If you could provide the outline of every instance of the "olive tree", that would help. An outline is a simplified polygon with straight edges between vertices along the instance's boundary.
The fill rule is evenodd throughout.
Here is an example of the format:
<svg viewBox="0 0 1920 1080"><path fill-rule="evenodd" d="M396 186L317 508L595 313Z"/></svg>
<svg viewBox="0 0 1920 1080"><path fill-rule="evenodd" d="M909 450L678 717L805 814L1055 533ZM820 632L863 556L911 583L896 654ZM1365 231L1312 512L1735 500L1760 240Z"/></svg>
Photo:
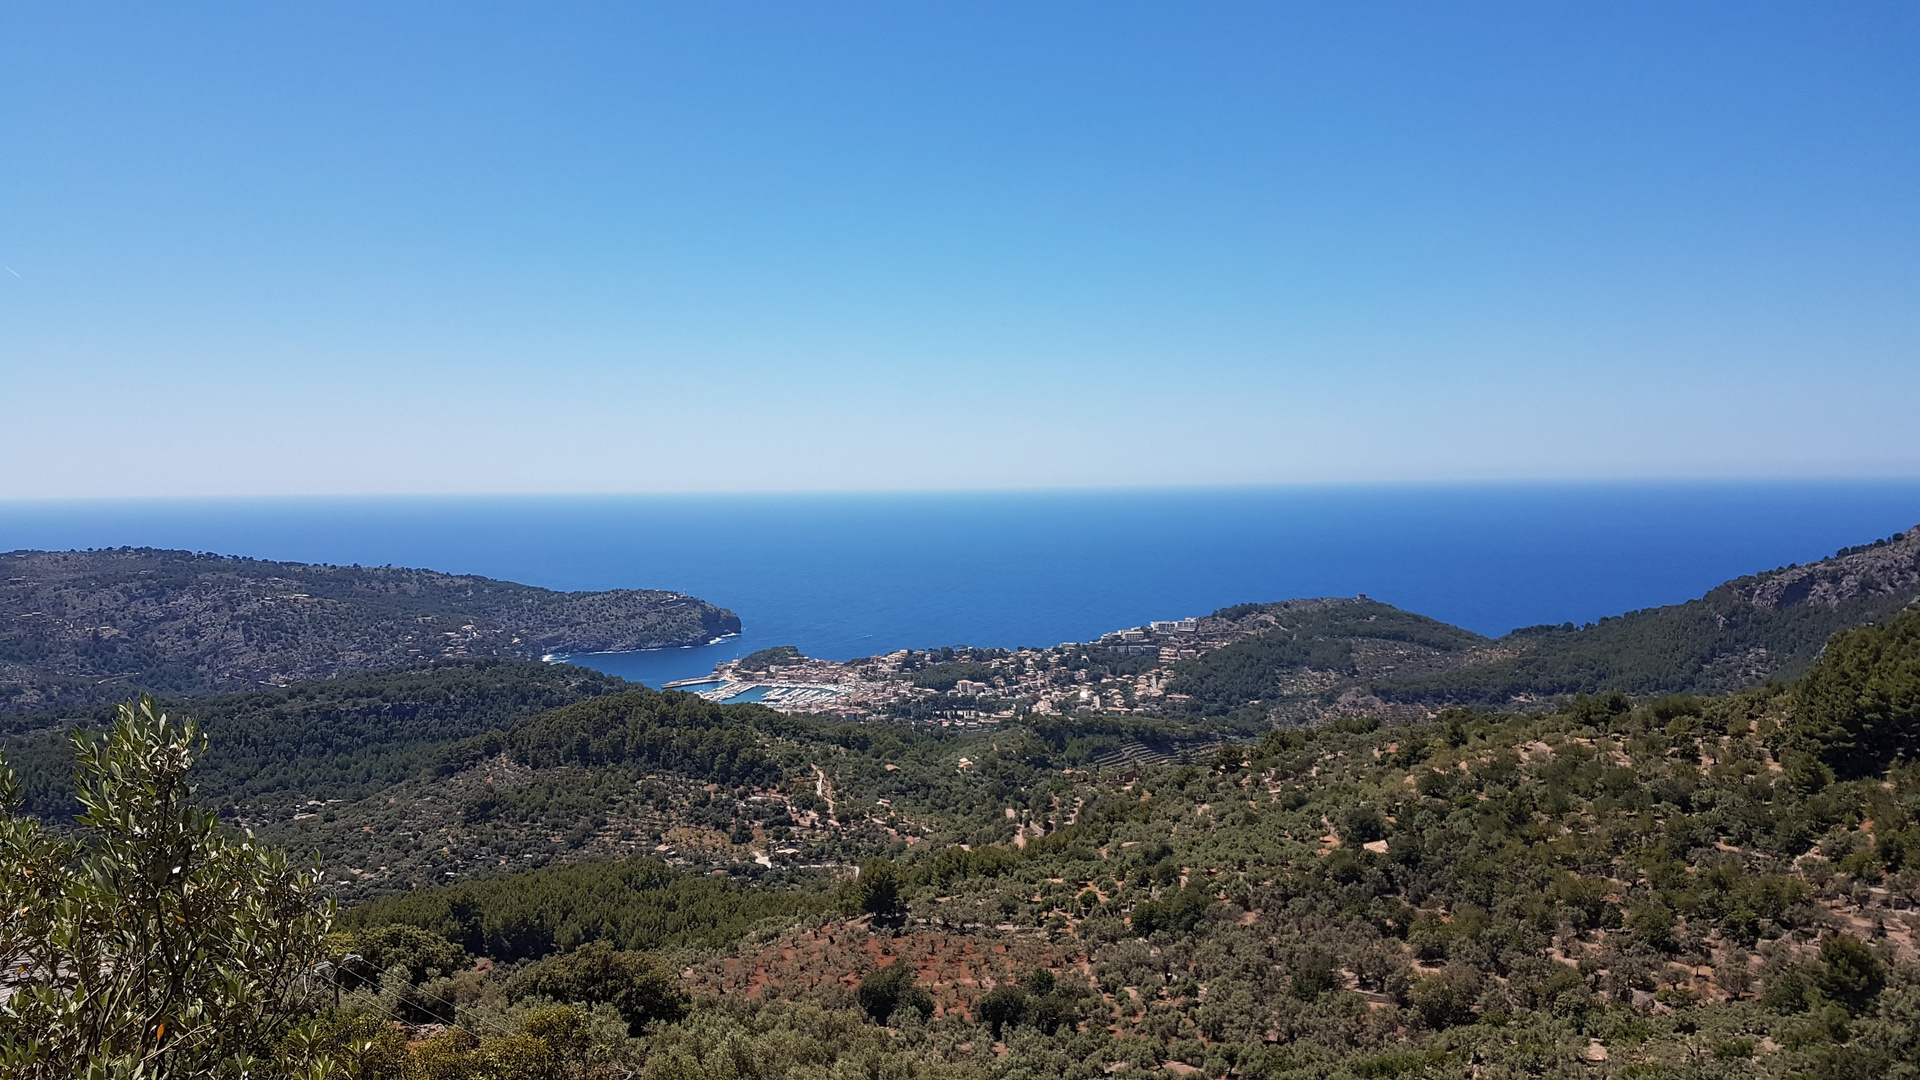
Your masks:
<svg viewBox="0 0 1920 1080"><path fill-rule="evenodd" d="M317 873L292 869L283 854L222 829L215 815L195 806L186 773L206 748L195 723L171 721L145 696L135 705L122 705L110 730L100 737L75 733L76 790L83 809L74 838L57 835L20 811L20 793L12 771L0 760L0 1025L0 1075L30 1080L72 1077L127 1078L322 1077L332 1072L327 1060L301 1052L311 1005L323 983L317 973L333 909L316 901Z"/></svg>

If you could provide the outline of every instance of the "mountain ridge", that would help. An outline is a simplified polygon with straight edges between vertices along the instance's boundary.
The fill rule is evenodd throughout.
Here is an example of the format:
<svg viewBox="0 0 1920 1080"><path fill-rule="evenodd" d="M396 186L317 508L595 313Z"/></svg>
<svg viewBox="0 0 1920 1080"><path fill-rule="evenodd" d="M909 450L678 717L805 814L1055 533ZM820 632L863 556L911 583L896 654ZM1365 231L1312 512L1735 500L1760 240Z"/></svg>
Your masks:
<svg viewBox="0 0 1920 1080"><path fill-rule="evenodd" d="M1724 693L1771 679L1790 679L1807 670L1834 632L1887 619L1920 598L1920 525L1899 534L1822 559L1731 579L1688 601L1612 615L1580 627L1570 624L1524 627L1493 640L1365 598L1328 598L1236 605L1213 614L1250 628L1248 621L1294 611L1311 632L1279 625L1173 666L1172 688L1194 698L1200 711L1222 712L1261 703L1280 721L1311 720L1363 706L1378 712L1420 712L1453 706L1524 707L1560 697L1617 691L1636 696ZM1455 647L1436 651L1399 639L1405 618L1451 630ZM1369 622L1329 615L1342 607L1376 618L1387 612L1393 632L1381 633Z"/></svg>

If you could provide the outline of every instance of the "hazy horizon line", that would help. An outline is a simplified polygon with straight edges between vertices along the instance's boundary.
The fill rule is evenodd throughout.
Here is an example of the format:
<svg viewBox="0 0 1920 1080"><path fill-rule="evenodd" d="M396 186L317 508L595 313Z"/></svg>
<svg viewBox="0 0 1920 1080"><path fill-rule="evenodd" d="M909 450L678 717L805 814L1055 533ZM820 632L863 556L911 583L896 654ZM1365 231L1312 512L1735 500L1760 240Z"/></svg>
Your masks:
<svg viewBox="0 0 1920 1080"><path fill-rule="evenodd" d="M101 503L192 503L298 501L384 501L670 499L764 498L768 499L1009 496L1060 496L1307 491L1475 488L1479 489L1752 487L1788 485L1920 485L1920 473L1854 474L1785 473L1754 475L1597 476L1573 477L1474 477L1430 479L1356 479L1170 484L1117 484L949 487L740 488L543 491L538 490L267 492L46 495L13 496L0 494L0 506Z"/></svg>

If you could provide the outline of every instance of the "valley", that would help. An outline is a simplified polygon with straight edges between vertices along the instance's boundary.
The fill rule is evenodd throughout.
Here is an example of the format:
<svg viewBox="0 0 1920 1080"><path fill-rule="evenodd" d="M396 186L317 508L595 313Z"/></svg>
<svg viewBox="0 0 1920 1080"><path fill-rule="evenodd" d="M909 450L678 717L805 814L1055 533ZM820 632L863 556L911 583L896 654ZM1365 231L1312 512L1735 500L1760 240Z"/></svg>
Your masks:
<svg viewBox="0 0 1920 1080"><path fill-rule="evenodd" d="M761 1063L739 1075L793 1075L800 1062L859 1060L879 1075L1000 1078L1506 1076L1866 1076L1920 1062L1920 772L1920 610L1909 603L1919 530L1821 562L1734 581L1687 605L1489 639L1364 598L1248 604L1048 649L911 651L835 665L776 649L724 667L712 681L836 686L827 712L653 690L571 665L454 654L423 665L173 700L162 708L199 717L210 747L194 772L202 805L317 868L324 893L342 903L332 963L361 965L329 1020L419 1064L444 1050L476 1064L531 1029L540 1001L600 1018L580 1057L663 1077L717 1054L749 1053ZM23 713L0 721L0 746L20 778L21 808L56 826L79 809L64 783L69 728L104 729L110 709ZM593 964L632 983L580 983Z"/></svg>

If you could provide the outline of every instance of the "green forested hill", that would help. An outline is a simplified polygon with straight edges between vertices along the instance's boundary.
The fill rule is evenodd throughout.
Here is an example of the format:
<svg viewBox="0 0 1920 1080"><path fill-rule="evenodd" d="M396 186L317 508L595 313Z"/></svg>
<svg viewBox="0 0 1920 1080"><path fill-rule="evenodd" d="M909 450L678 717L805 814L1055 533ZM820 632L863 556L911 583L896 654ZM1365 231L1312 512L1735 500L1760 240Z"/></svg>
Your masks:
<svg viewBox="0 0 1920 1080"><path fill-rule="evenodd" d="M640 688L555 709L506 731L493 731L450 748L443 758L447 768L464 767L497 754L532 768L626 766L672 772L728 785L777 781L781 772L765 750L765 736L754 720L772 720L785 727L785 718L764 708L718 705L689 694Z"/></svg>
<svg viewBox="0 0 1920 1080"><path fill-rule="evenodd" d="M1221 617L1265 616L1273 622L1271 630L1176 665L1169 690L1189 696L1202 712L1225 712L1242 705L1319 692L1327 688L1325 679L1299 679L1303 673L1322 673L1351 684L1410 668L1425 671L1451 668L1488 640L1469 631L1364 598L1355 600L1313 600L1242 606L1216 614Z"/></svg>
<svg viewBox="0 0 1920 1080"><path fill-rule="evenodd" d="M1793 678L1806 670L1832 635L1848 627L1885 620L1920 597L1920 528L1885 542L1843 552L1825 561L1734 579L1687 603L1629 613L1583 627L1543 627L1515 632L1497 643L1513 655L1487 664L1422 678L1379 681L1376 692L1393 699L1498 704L1520 697L1620 691L1637 695L1723 692L1771 678Z"/></svg>
<svg viewBox="0 0 1920 1080"><path fill-rule="evenodd" d="M1218 617L1259 631L1178 667L1175 685L1204 716L1023 716L955 726L853 723L657 692L569 666L473 659L174 704L204 720L215 747L199 774L202 796L320 869L349 911L333 944L339 969L370 965L321 1008L366 1075L479 1079L601 1074L767 1080L846 1075L1002 1080L1147 1076L1258 1080L1477 1077L1876 1078L1920 1073L1920 607L1909 605L1919 533L1729 584L1699 600L1579 628L1537 629L1494 641L1362 598L1242 606ZM62 772L50 751L71 718L37 714L0 725L32 791ZM1265 731L1276 702L1339 703L1332 723ZM1438 708L1478 693L1493 700L1628 688L1514 710ZM1805 675L1709 696L1669 696L1667 691L1800 671ZM572 1003L581 1026L558 1028L545 998ZM413 1040L393 1019L458 1026ZM578 1069L538 1063L567 1047ZM1115 754L1155 741L1168 753Z"/></svg>
<svg viewBox="0 0 1920 1080"><path fill-rule="evenodd" d="M487 656L534 660L548 653L623 650L702 643L740 628L735 614L687 595L650 589L568 593L479 577L416 569L284 563L179 551L124 549L64 552L15 551L0 558L0 713L118 701L135 693L200 694L416 665L434 660Z"/></svg>
<svg viewBox="0 0 1920 1080"><path fill-rule="evenodd" d="M837 782L838 815L880 817L899 831L871 831L816 873L840 876L840 916L826 912L823 887L733 864L722 879L631 858L502 875L392 895L349 913L353 946L393 924L425 930L492 964L355 997L359 1010L414 996L477 1032L509 1031L514 991L542 968L514 966L555 949L605 973L643 966L578 946L653 949L692 1007L607 1050L642 1075L801 1078L830 1070L974 1080L1052 1076L1092 1080L1124 1073L1275 1080L1478 1077L1872 1078L1920 1071L1920 919L1920 774L1912 767L1920 692L1920 610L1842 636L1803 681L1719 696L1634 703L1619 694L1531 714L1451 712L1432 722L1349 720L1230 744L1201 762L1094 769L1023 728L958 735L903 727L867 742L820 727L803 739L812 755L837 739L844 754L821 768ZM560 734L677 725L673 698L597 698L523 725ZM548 981L579 1003L609 1000L601 980ZM551 763L580 777L626 766ZM729 1061L728 1072L696 1072L686 1061Z"/></svg>
<svg viewBox="0 0 1920 1080"><path fill-rule="evenodd" d="M1709 697L1633 699L1616 693L1523 713L1456 709L1407 722L1363 717L1226 741L1188 760L1099 764L1092 739L1138 737L1166 720L1047 716L969 729L824 721L638 689L570 669L480 661L197 704L213 736L342 730L341 757L367 767L366 796L266 816L260 835L320 861L331 889L355 907L333 944L337 968L372 967L314 1005L386 1049L357 1075L487 1080L557 1074L498 1062L583 1044L527 1010L534 997L611 1007L592 1052L640 1076L788 1080L821 1075L1100 1080L1123 1072L1268 1080L1478 1077L1872 1078L1920 1073L1920 608L1836 636L1800 680ZM1359 601L1264 609L1320 662L1362 668L1487 650L1486 643ZM249 754L212 767L203 791L243 782L274 740L254 736ZM392 1019L459 1024L464 1048L405 1038ZM523 679L574 679L529 692Z"/></svg>
<svg viewBox="0 0 1920 1080"><path fill-rule="evenodd" d="M1461 705L1502 707L1571 695L1617 691L1637 695L1720 693L1776 678L1793 678L1807 669L1831 635L1848 627L1885 620L1920 598L1920 527L1887 540L1843 551L1828 559L1735 579L1685 603L1608 617L1593 624L1525 628L1493 641L1371 601L1331 600L1242 606L1231 613L1269 612L1278 625L1258 636L1177 664L1171 689L1189 695L1202 712L1224 712L1247 704L1306 699L1324 706L1343 693L1358 700L1358 712L1393 704L1427 708Z"/></svg>
<svg viewBox="0 0 1920 1080"><path fill-rule="evenodd" d="M425 667L172 702L170 712L199 720L212 745L196 774L202 799L212 804L276 803L295 798L354 799L423 772L441 760L447 745L585 699L632 689L631 684L580 666L473 658ZM68 732L76 728L98 730L110 723L113 707L102 706L76 713L25 715L0 722L0 748L21 774L27 810L58 818L73 809L66 770L71 757Z"/></svg>

